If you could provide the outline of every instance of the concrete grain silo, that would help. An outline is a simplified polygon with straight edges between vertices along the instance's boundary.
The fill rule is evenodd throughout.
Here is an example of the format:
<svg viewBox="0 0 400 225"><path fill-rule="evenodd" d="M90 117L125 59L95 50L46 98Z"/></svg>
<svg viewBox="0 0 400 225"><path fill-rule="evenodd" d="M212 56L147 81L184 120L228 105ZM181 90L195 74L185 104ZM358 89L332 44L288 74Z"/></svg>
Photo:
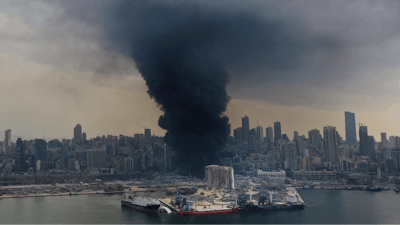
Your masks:
<svg viewBox="0 0 400 225"><path fill-rule="evenodd" d="M215 165L210 165L205 167L205 175L207 182L207 188L210 189L214 188L221 189L234 189L234 172L232 167L228 167Z"/></svg>

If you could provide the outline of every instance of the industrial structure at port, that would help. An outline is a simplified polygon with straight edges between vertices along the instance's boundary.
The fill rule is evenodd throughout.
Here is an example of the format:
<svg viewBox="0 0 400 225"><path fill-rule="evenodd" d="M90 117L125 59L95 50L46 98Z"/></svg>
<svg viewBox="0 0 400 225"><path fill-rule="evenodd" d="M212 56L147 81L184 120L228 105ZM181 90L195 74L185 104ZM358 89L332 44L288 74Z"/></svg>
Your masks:
<svg viewBox="0 0 400 225"><path fill-rule="evenodd" d="M150 198L137 197L133 194L125 195L121 203L126 206L136 209L145 211L164 212L174 212L183 215L195 215L212 214L235 213L239 210L274 210L297 209L303 209L305 206L304 202L298 193L294 188L287 187L280 185L266 185L260 186L247 179L234 182L234 171L232 167L213 165L205 166L205 177L206 185L195 189L193 193L179 193L179 190L173 198L169 196L158 200ZM156 210L161 206L164 210ZM157 209L153 208L157 204Z"/></svg>
<svg viewBox="0 0 400 225"><path fill-rule="evenodd" d="M219 189L225 189L232 190L235 188L234 181L234 171L232 167L214 165L210 165L205 167L205 178L207 182L207 188L210 189L216 188Z"/></svg>

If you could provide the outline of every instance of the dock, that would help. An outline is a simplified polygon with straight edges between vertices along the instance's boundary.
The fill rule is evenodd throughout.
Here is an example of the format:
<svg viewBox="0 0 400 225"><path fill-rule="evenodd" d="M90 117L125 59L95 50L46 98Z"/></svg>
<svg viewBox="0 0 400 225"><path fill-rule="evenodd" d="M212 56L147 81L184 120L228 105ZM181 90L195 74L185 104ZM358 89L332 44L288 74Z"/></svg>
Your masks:
<svg viewBox="0 0 400 225"><path fill-rule="evenodd" d="M305 205L305 203L303 199L302 199L300 195L295 188L291 187L287 187L286 189L289 195L296 196L297 196L300 202Z"/></svg>

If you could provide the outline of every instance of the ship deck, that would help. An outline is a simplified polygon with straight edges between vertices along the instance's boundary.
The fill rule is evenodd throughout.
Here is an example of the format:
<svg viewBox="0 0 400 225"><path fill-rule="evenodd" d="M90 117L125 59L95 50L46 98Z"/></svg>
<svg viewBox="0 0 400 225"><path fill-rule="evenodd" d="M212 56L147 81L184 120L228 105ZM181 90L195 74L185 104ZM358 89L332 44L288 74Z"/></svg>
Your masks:
<svg viewBox="0 0 400 225"><path fill-rule="evenodd" d="M194 208L196 211L200 211L219 210L229 210L233 208L231 208L227 207L233 203L231 202L215 202L216 204L211 203L206 201L195 201L194 204ZM159 199L162 204L170 209L174 212L178 212L181 211L177 208L173 206L174 205L169 202L171 202L171 198L162 198L164 199Z"/></svg>

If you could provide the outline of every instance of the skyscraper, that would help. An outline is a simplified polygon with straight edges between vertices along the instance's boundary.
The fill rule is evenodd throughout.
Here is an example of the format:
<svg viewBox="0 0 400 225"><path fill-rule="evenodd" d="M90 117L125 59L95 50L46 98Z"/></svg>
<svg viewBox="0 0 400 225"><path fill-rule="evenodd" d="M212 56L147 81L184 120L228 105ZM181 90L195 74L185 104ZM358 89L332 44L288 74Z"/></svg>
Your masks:
<svg viewBox="0 0 400 225"><path fill-rule="evenodd" d="M282 138L280 138L288 142L290 141L287 135L288 134L282 134Z"/></svg>
<svg viewBox="0 0 400 225"><path fill-rule="evenodd" d="M314 129L308 132L309 134L309 144L312 145L319 147L320 143L321 143L322 137L319 130L318 129Z"/></svg>
<svg viewBox="0 0 400 225"><path fill-rule="evenodd" d="M18 138L16 143L15 156L15 171L18 172L25 172L25 146L22 141L21 138Z"/></svg>
<svg viewBox="0 0 400 225"><path fill-rule="evenodd" d="M5 131L5 137L3 145L5 147L11 147L11 130L9 129Z"/></svg>
<svg viewBox="0 0 400 225"><path fill-rule="evenodd" d="M353 113L345 111L345 124L346 138L346 142L356 144L357 142L356 135L356 131L355 114Z"/></svg>
<svg viewBox="0 0 400 225"><path fill-rule="evenodd" d="M151 129L145 129L145 132L144 137L145 141L150 141L151 139Z"/></svg>
<svg viewBox="0 0 400 225"><path fill-rule="evenodd" d="M243 132L242 137L242 142L249 142L249 117L246 116L242 118L242 129L243 127L242 132Z"/></svg>
<svg viewBox="0 0 400 225"><path fill-rule="evenodd" d="M384 133L381 133L381 141L382 143L386 141L387 139L386 133L382 132Z"/></svg>
<svg viewBox="0 0 400 225"><path fill-rule="evenodd" d="M77 124L74 129L74 139L77 141L81 141L82 139L82 128L80 124Z"/></svg>
<svg viewBox="0 0 400 225"><path fill-rule="evenodd" d="M329 127L324 127L324 141L325 157L326 162L332 163L330 164L332 165L338 165L337 143L336 128L331 126L327 126Z"/></svg>
<svg viewBox="0 0 400 225"><path fill-rule="evenodd" d="M281 123L279 122L275 122L274 125L274 142L276 146L278 142L278 140L282 139L281 130Z"/></svg>
<svg viewBox="0 0 400 225"><path fill-rule="evenodd" d="M375 141L374 136L368 136L368 149L370 156L372 156L371 153L372 155L375 151Z"/></svg>
<svg viewBox="0 0 400 225"><path fill-rule="evenodd" d="M234 136L235 144L237 145L242 143L242 129L244 128L240 127L234 130Z"/></svg>
<svg viewBox="0 0 400 225"><path fill-rule="evenodd" d="M266 127L266 137L267 143L272 143L274 142L274 138L273 129L272 127L268 127L267 129Z"/></svg>
<svg viewBox="0 0 400 225"><path fill-rule="evenodd" d="M34 146L36 158L36 162L38 160L40 160L42 164L43 163L47 162L47 142L45 140L41 139L35 139Z"/></svg>
<svg viewBox="0 0 400 225"><path fill-rule="evenodd" d="M256 129L257 133L257 142L263 142L264 137L263 132L263 128L261 126L257 126L257 131Z"/></svg>
<svg viewBox="0 0 400 225"><path fill-rule="evenodd" d="M369 142L367 126L361 126L360 125L359 130L360 146L359 151L361 155L365 156L369 156Z"/></svg>
<svg viewBox="0 0 400 225"><path fill-rule="evenodd" d="M293 140L294 142L297 137L298 139L298 132L296 131L294 131L294 135Z"/></svg>
<svg viewBox="0 0 400 225"><path fill-rule="evenodd" d="M257 136L256 138L257 134L256 129L255 130L254 128L249 131L248 140L249 140L248 142L248 146L251 151L254 152L256 148L256 142Z"/></svg>

